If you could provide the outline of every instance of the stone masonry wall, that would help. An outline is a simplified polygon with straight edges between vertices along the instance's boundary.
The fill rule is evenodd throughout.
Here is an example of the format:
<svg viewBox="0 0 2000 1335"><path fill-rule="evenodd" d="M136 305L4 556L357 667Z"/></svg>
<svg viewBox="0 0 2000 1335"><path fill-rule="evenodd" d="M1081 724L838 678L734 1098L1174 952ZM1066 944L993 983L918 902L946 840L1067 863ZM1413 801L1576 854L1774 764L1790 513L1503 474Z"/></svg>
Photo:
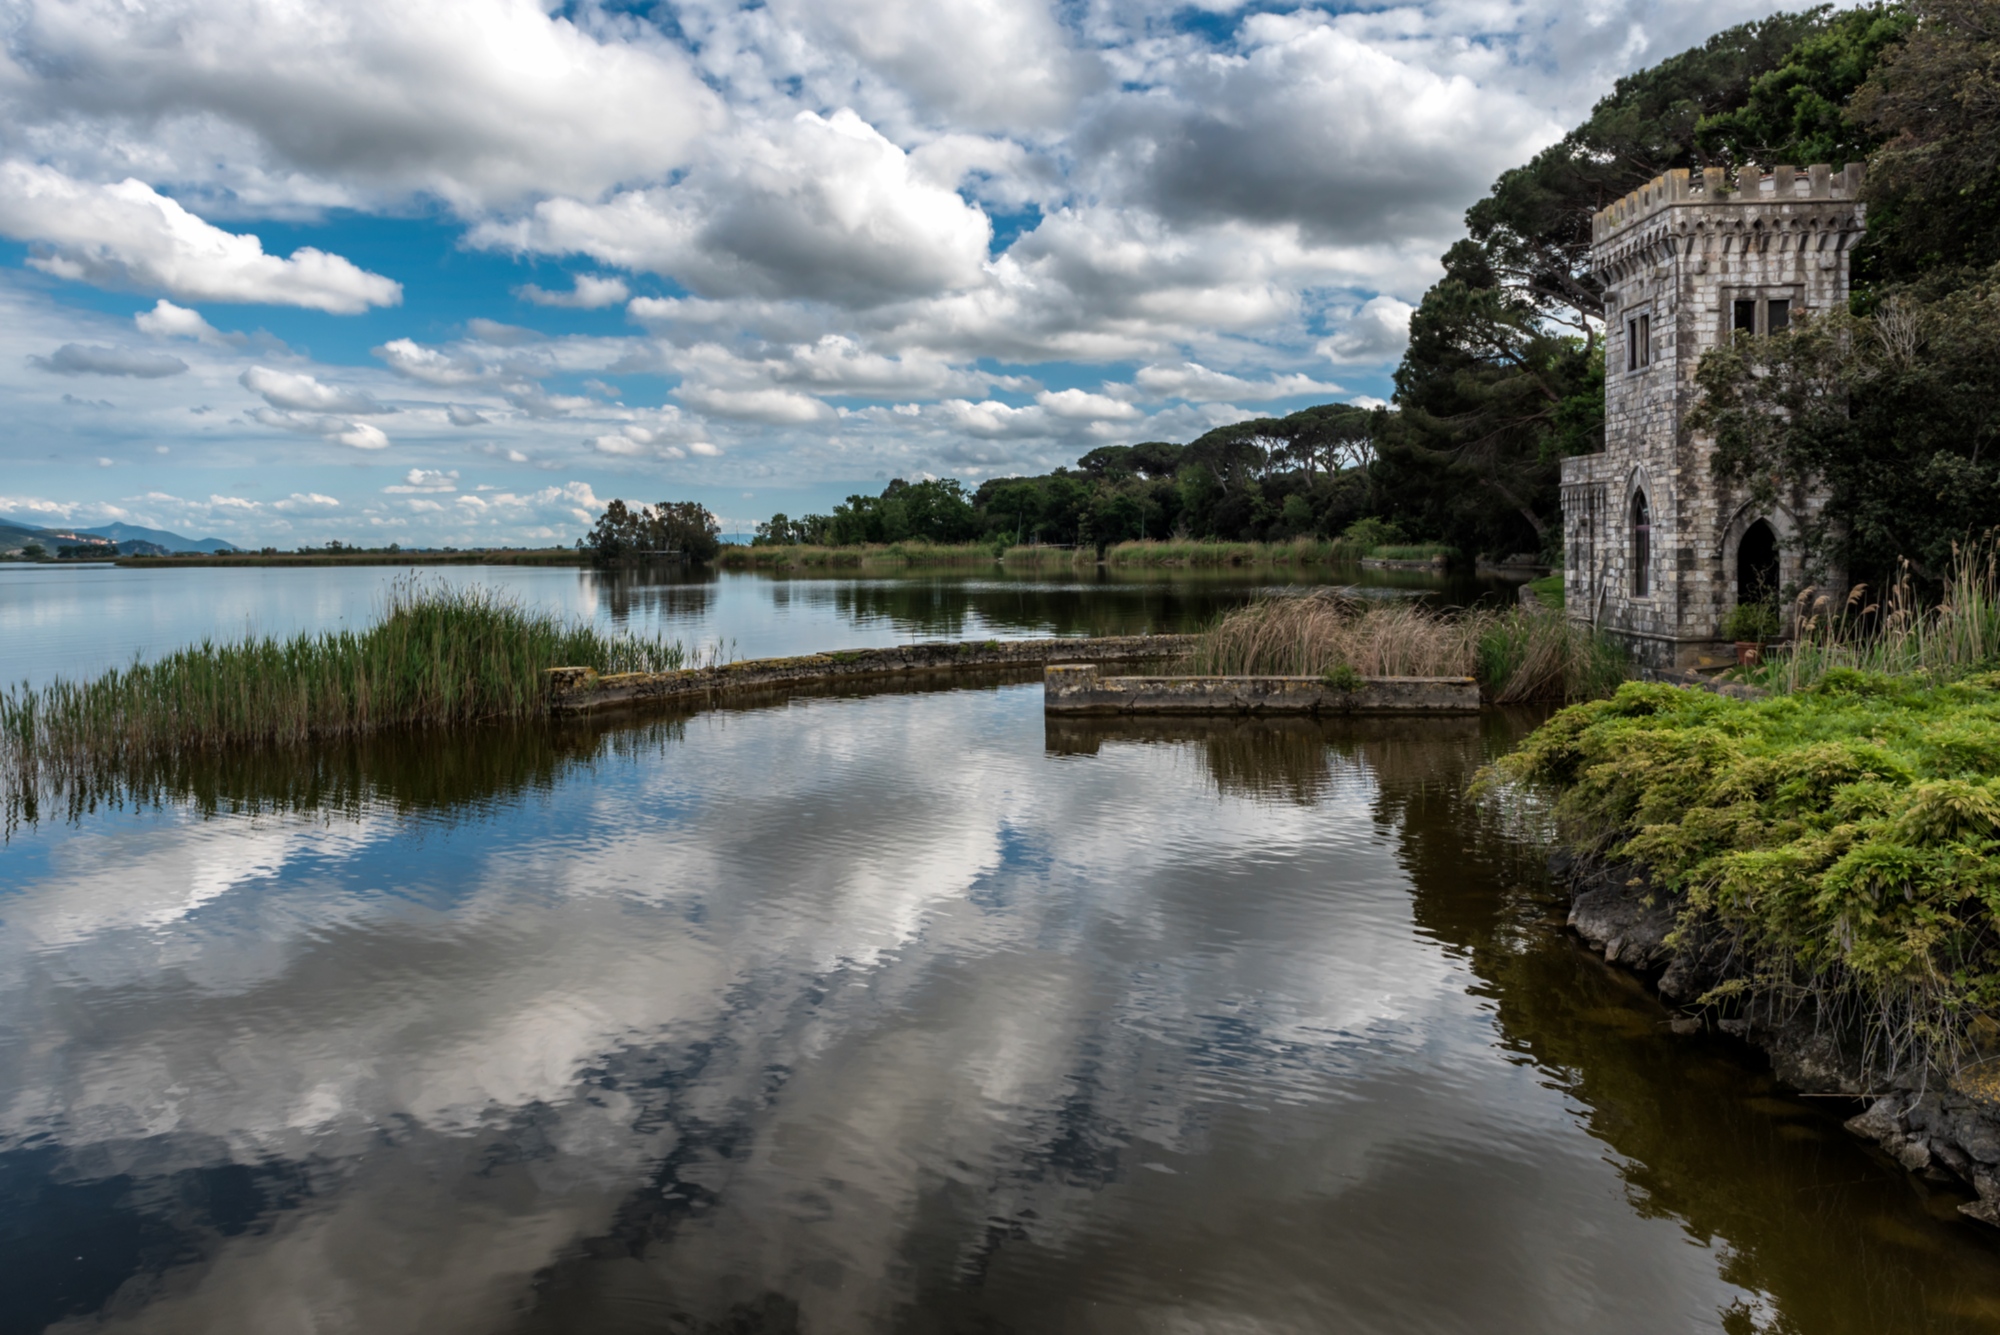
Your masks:
<svg viewBox="0 0 2000 1335"><path fill-rule="evenodd" d="M1859 164L1837 174L1825 166L1776 168L1767 176L1748 169L1731 184L1721 170L1670 172L1595 216L1592 266L1606 290L1606 448L1602 454L1564 460L1562 479L1569 615L1620 634L1648 668L1683 668L1716 654L1721 622L1736 602L1736 548L1744 531L1759 517L1770 522L1780 538L1780 586L1799 581L1796 530L1824 501L1802 483L1776 508L1752 514L1744 498L1721 493L1709 473L1714 443L1684 427L1695 400L1694 373L1702 353L1731 337L1737 301L1750 301L1762 333L1774 300L1788 303L1790 316L1834 309L1847 301L1849 255L1865 227ZM1631 503L1638 493L1647 499L1652 529L1646 594L1636 593ZM1649 335L1635 359L1631 331L1643 316Z"/></svg>

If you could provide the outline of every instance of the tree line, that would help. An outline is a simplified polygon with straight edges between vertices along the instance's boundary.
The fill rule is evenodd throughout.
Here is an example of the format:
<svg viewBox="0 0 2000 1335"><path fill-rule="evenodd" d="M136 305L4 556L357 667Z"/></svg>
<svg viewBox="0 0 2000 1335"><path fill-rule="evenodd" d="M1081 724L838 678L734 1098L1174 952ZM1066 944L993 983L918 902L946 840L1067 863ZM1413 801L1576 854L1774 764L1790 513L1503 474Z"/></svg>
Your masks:
<svg viewBox="0 0 2000 1335"><path fill-rule="evenodd" d="M1565 138L1503 175L1466 214L1467 235L1442 256L1443 275L1416 307L1389 409L1334 403L1222 427L1191 440L1102 447L1044 475L994 478L971 489L955 479L892 480L879 495L852 495L826 515L774 516L756 531L759 544L1030 542L1103 546L1139 537L1264 541L1344 535L1358 524L1385 539L1440 542L1468 553L1536 552L1560 561L1560 461L1603 448L1603 294L1588 261L1593 213L1668 170L1866 160L1869 231L1855 259L1853 306L1768 337L1741 336L1702 363L1697 427L1716 435L1718 478L1756 492L1777 476L1818 476L1834 501L1806 538L1810 556L1876 578L1907 556L1924 572L1945 569L1952 544L1999 516L2000 282L2000 8L1989 0L1908 0L1837 10L1828 5L1738 25L1618 83Z"/></svg>

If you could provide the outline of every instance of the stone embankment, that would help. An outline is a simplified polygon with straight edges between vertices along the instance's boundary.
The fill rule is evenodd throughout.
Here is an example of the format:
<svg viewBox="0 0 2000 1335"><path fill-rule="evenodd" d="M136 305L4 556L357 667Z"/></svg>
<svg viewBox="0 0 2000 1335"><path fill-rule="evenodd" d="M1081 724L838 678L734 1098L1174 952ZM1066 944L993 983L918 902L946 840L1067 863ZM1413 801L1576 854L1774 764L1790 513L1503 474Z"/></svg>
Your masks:
<svg viewBox="0 0 2000 1335"><path fill-rule="evenodd" d="M1192 650L1194 635L1143 635L1135 636L972 642L936 642L745 661L674 672L601 675L586 667L553 668L546 674L549 712L570 715L659 703L707 705L737 692L969 669L1035 669L1057 659L1096 662L1147 662L1172 658Z"/></svg>
<svg viewBox="0 0 2000 1335"><path fill-rule="evenodd" d="M1481 706L1480 688L1474 678L1357 677L1347 683L1319 677L1281 676L1177 677L1119 677L1102 675L1095 664L1063 663L1050 665L1045 672L1045 710L1049 713L1082 714L1397 714L1438 715L1478 713Z"/></svg>
<svg viewBox="0 0 2000 1335"><path fill-rule="evenodd" d="M1818 1024L1809 1005L1754 1004L1726 1016L1700 1005L1700 998L1726 979L1730 944L1687 928L1673 941L1681 906L1674 897L1652 885L1641 868L1604 864L1559 853L1550 865L1570 895L1569 926L1611 963L1640 973L1676 1011L1673 1032L1692 1036L1713 1027L1764 1050L1778 1079L1801 1094L1840 1096L1866 1106L1845 1123L1850 1132L1875 1143L1905 1169L1938 1184L1963 1185L1978 1198L1959 1207L1969 1217L2000 1227L2000 1056L1972 1064L1949 1078L1920 1070L1872 1070L1854 1046ZM2000 1026L1991 1026L1988 1047L2000 1047Z"/></svg>

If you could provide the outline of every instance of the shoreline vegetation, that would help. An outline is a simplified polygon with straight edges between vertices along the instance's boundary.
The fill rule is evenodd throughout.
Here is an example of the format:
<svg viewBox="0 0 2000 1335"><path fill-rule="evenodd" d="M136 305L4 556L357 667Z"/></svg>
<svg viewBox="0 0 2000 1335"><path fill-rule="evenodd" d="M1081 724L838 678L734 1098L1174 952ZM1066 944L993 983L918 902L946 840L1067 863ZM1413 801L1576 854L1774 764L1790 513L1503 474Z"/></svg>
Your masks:
<svg viewBox="0 0 2000 1335"><path fill-rule="evenodd" d="M1133 540L1110 545L1100 554L1096 547L980 542L954 544L917 541L841 545L777 544L723 547L715 562L724 569L948 568L1001 566L1012 569L1077 569L1097 566L1194 569L1254 566L1315 566L1354 565L1368 559L1446 563L1456 559L1456 551L1442 544L1379 544L1340 539L1300 538L1277 542L1186 540Z"/></svg>
<svg viewBox="0 0 2000 1335"><path fill-rule="evenodd" d="M486 590L431 587L410 579L393 587L380 619L366 629L200 644L83 681L0 689L0 758L7 780L30 790L106 767L145 766L176 755L353 738L393 728L414 729L539 715L545 709L545 672L559 666L585 666L601 673L674 671L688 666L689 655L679 642L612 635L522 606Z"/></svg>
<svg viewBox="0 0 2000 1335"><path fill-rule="evenodd" d="M1831 1036L1856 1063L1861 1082L1957 1071L2000 1050L2000 731L2000 563L1990 542L1959 553L1940 602L1921 606L1907 576L1879 605L1858 588L1843 600L1809 590L1798 600L1795 644L1741 675L1767 691L1751 700L1653 683L1627 683L1608 699L1564 709L1488 771L1481 784L1546 793L1558 841L1595 866L1640 870L1675 918L1668 968L1687 1007L1706 1022L1802 1025Z"/></svg>
<svg viewBox="0 0 2000 1335"><path fill-rule="evenodd" d="M573 548L505 549L452 551L355 551L248 552L119 557L109 563L128 568L341 566L494 565L577 566L591 565L591 554ZM51 561L40 564L70 564Z"/></svg>
<svg viewBox="0 0 2000 1335"><path fill-rule="evenodd" d="M1488 701L1498 704L1592 700L1612 694L1627 677L1627 655L1615 642L1567 620L1559 610L1516 607L1439 610L1408 602L1381 604L1321 592L1310 596L1265 598L1225 614L1204 633L1177 669L1192 676L1475 677Z"/></svg>

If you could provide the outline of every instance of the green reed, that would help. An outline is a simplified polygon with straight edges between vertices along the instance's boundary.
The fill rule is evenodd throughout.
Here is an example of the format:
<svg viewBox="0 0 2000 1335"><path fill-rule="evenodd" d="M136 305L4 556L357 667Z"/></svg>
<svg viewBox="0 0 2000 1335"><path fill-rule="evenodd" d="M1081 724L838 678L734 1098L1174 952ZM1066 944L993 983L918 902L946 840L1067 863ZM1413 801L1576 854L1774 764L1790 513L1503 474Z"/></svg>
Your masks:
<svg viewBox="0 0 2000 1335"><path fill-rule="evenodd" d="M131 763L178 753L359 736L387 728L438 726L536 715L543 709L543 672L555 666L587 666L605 672L677 670L688 658L680 643L605 634L479 589L451 589L404 581L393 587L380 620L366 629L202 644L79 682L63 680L0 691L0 761L11 778L29 783L58 771L101 764Z"/></svg>

